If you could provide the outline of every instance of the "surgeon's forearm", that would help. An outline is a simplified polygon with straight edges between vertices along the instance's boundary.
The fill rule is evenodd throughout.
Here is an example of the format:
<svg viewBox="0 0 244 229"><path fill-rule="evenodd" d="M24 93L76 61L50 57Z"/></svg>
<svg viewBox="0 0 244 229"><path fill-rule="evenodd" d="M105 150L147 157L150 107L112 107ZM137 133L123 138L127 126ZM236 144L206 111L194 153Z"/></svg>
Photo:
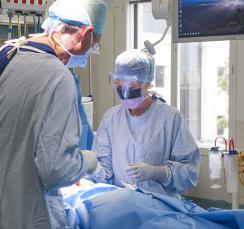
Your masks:
<svg viewBox="0 0 244 229"><path fill-rule="evenodd" d="M91 179L95 182L97 183L100 182L105 183L105 173L104 169L98 161L98 164L96 170L91 174L90 175Z"/></svg>
<svg viewBox="0 0 244 229"><path fill-rule="evenodd" d="M170 170L168 166L153 166L153 171L154 169L153 175L153 179L161 183L163 183L169 180L169 179L171 175L171 174Z"/></svg>
<svg viewBox="0 0 244 229"><path fill-rule="evenodd" d="M66 151L62 152L57 152L52 160L49 159L43 151L43 153L39 152L36 156L35 161L37 167L38 173L45 187L49 189L52 188L56 188L71 185L76 182L86 173L86 169L84 165L82 156L79 148L76 148L71 155L70 153L70 149L67 149L67 154ZM62 155L67 155L69 154L70 156L63 157ZM50 155L52 154L50 151Z"/></svg>

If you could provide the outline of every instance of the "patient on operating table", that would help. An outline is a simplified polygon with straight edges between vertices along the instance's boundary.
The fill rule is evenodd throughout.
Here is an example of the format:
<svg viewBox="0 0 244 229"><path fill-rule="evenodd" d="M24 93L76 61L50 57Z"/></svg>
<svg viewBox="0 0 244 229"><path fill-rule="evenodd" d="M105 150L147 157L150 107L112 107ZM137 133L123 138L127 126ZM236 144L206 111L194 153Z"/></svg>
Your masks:
<svg viewBox="0 0 244 229"><path fill-rule="evenodd" d="M149 229L160 229L164 228L171 229L179 228L184 229L203 229L210 228L212 229L243 228L244 210L222 210L208 211L203 209L190 201L169 196L150 192L141 189L133 190L126 188L119 188L115 186L106 184L95 184L87 180L82 179L78 186L76 185L62 189L65 205L65 209L67 221L67 228L102 229Z"/></svg>

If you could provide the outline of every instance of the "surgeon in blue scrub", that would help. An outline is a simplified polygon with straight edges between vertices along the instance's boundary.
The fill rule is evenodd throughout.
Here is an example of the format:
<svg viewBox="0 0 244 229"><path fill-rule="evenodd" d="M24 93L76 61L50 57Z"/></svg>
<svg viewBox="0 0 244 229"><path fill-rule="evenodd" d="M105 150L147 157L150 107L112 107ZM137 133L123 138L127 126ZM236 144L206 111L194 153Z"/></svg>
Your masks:
<svg viewBox="0 0 244 229"><path fill-rule="evenodd" d="M57 0L49 8L49 14L42 26L44 30L44 34L39 34L30 39L22 39L11 41L0 49L0 229L34 229L67 228L62 196L59 188L71 185L80 180L82 176L95 170L97 165L96 153L87 150L91 144L92 139L81 102L78 78L70 72L68 68L79 67L85 67L90 54L96 50L103 30L107 6L102 0Z"/></svg>
<svg viewBox="0 0 244 229"><path fill-rule="evenodd" d="M100 54L101 44L100 46L100 41L102 36L104 32L104 26L107 9L106 5L103 0L82 0L82 4L84 9L85 9L89 16L93 27L94 29L92 34L93 46L90 52L94 54ZM94 136L91 128L88 122L84 109L83 105L81 103L81 99L78 99L79 103L79 111L82 124L82 134L80 138L79 144L80 148L86 150L86 149L91 150ZM78 77L75 73L76 72L72 71L73 76L75 80L79 97L81 97L80 84ZM78 58L78 68L79 67L85 67L87 62L88 56L87 55L86 61L81 65ZM71 67L76 67L77 65L73 65L75 66L68 66Z"/></svg>
<svg viewBox="0 0 244 229"><path fill-rule="evenodd" d="M178 110L162 101L148 91L153 80L154 76L154 62L151 56L139 50L129 50L122 53L117 57L115 65L114 82L115 89L120 99L121 104L112 108L106 112L101 122L94 140L93 149L97 154L99 165L96 170L92 175L93 181L111 183L119 186L123 186L123 182L133 184L148 191L165 194L171 196L181 194L197 184L199 174L200 160L200 156L198 148L192 136L182 115Z"/></svg>

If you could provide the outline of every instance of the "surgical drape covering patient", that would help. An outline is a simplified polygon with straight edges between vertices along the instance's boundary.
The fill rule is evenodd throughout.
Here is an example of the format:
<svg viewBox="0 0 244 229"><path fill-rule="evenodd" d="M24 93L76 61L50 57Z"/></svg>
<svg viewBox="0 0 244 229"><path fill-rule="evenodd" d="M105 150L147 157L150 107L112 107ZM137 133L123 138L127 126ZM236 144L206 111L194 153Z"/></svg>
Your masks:
<svg viewBox="0 0 244 229"><path fill-rule="evenodd" d="M65 208L67 219L68 228L113 229L149 229L147 228L158 229L166 228L169 229L204 229L208 228L215 229L222 229L233 228L235 229L244 228L243 222L244 210L232 210L232 211L217 209L213 209L210 211L205 210L193 203L186 200L155 193L151 193L144 190L135 191L106 184L93 184L89 187L83 189L83 186L75 187L63 190L65 202Z"/></svg>

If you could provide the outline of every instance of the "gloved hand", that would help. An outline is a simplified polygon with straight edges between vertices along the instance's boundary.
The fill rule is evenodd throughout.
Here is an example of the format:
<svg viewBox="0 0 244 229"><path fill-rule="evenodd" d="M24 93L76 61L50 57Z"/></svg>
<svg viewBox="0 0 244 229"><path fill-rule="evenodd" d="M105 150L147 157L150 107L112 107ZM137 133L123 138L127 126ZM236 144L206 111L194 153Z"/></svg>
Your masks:
<svg viewBox="0 0 244 229"><path fill-rule="evenodd" d="M83 160L84 165L83 163L83 165L86 169L87 173L92 173L96 170L98 162L97 159L96 153L92 151L86 150L82 150Z"/></svg>
<svg viewBox="0 0 244 229"><path fill-rule="evenodd" d="M158 182L163 182L168 178L169 174L169 168L166 166L155 166L144 163L133 163L124 169L128 176L134 180L136 181L151 180L149 179L160 181Z"/></svg>

